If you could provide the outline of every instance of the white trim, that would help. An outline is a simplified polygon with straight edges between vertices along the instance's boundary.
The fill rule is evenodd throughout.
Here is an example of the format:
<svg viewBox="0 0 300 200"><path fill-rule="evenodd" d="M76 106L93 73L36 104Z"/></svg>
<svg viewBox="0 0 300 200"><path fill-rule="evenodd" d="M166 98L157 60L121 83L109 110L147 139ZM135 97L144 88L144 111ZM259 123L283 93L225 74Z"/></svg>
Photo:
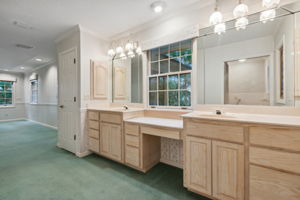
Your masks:
<svg viewBox="0 0 300 200"><path fill-rule="evenodd" d="M4 122L17 121L23 121L28 119L24 118L17 118L15 119L1 120L0 121L0 122Z"/></svg>
<svg viewBox="0 0 300 200"><path fill-rule="evenodd" d="M58 130L58 128L44 123L29 119L25 119L28 121L30 121L38 124L43 126L57 130Z"/></svg>
<svg viewBox="0 0 300 200"><path fill-rule="evenodd" d="M86 151L84 152L80 153L82 152L76 152L76 154L75 155L80 158L85 157L93 153L90 151Z"/></svg>
<svg viewBox="0 0 300 200"><path fill-rule="evenodd" d="M47 67L51 65L56 63L58 61L54 60L51 60L46 63L41 65L40 65L37 67L27 71L22 74L28 74L33 72L37 72L36 71L45 67Z"/></svg>
<svg viewBox="0 0 300 200"><path fill-rule="evenodd" d="M76 25L64 33L54 40L54 41L56 44L67 38L73 34L77 32L80 32L80 28L79 25Z"/></svg>

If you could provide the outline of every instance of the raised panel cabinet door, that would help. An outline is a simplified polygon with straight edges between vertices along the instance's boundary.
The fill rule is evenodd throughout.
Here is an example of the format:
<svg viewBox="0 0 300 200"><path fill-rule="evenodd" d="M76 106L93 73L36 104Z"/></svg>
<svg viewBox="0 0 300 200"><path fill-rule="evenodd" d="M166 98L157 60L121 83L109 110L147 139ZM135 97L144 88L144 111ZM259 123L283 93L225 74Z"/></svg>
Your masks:
<svg viewBox="0 0 300 200"><path fill-rule="evenodd" d="M126 79L127 68L125 67L114 67L114 99L122 100L126 100L127 98L127 92L126 88L127 84Z"/></svg>
<svg viewBox="0 0 300 200"><path fill-rule="evenodd" d="M244 146L242 145L234 144L225 142L213 141L212 144L212 155L213 177L213 196L218 199L227 200L244 200Z"/></svg>
<svg viewBox="0 0 300 200"><path fill-rule="evenodd" d="M106 123L101 123L100 128L100 154L104 155L105 156L110 156L111 133L111 125Z"/></svg>
<svg viewBox="0 0 300 200"><path fill-rule="evenodd" d="M122 159L122 137L121 126L119 125L110 125L111 127L111 135L110 140L111 144L110 150L111 148L111 157L116 160L121 161Z"/></svg>
<svg viewBox="0 0 300 200"><path fill-rule="evenodd" d="M101 63L96 61L91 61L92 83L91 82L92 89L91 87L92 95L93 99L107 99L108 97L108 68Z"/></svg>
<svg viewBox="0 0 300 200"><path fill-rule="evenodd" d="M186 175L186 181L187 187L193 191L209 195L212 193L211 182L211 140L203 139L194 137L186 136L186 156L185 169L187 170Z"/></svg>

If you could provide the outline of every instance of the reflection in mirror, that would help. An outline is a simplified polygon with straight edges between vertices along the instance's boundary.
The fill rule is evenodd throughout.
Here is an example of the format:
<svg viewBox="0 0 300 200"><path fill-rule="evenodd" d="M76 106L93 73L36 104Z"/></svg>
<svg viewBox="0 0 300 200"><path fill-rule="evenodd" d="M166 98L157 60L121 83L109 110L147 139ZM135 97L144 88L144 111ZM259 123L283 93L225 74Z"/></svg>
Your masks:
<svg viewBox="0 0 300 200"><path fill-rule="evenodd" d="M118 58L113 60L113 92L112 90L113 98L113 102L137 103L143 103L143 76L142 59L142 55L137 55L133 58L121 59Z"/></svg>
<svg viewBox="0 0 300 200"><path fill-rule="evenodd" d="M201 72L203 72L202 79L204 79L204 88L202 93L204 97L201 103L210 104L262 105L293 106L295 102L294 85L294 57L293 53L294 39L294 14L282 13L287 11L281 10L282 16L270 22L264 23L254 23L250 25L244 30L229 29L226 33L221 35L213 34L207 34L198 39L198 58ZM259 16L250 16L253 18L259 18ZM209 32L209 29L203 31Z"/></svg>

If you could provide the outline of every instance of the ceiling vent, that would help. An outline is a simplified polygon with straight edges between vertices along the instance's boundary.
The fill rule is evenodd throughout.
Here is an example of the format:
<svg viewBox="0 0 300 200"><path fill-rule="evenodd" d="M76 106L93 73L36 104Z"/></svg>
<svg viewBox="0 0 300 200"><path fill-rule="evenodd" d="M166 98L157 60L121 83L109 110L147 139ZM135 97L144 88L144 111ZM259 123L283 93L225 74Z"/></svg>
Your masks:
<svg viewBox="0 0 300 200"><path fill-rule="evenodd" d="M27 49L31 49L35 47L23 44L16 44L16 47L18 48Z"/></svg>
<svg viewBox="0 0 300 200"><path fill-rule="evenodd" d="M23 22L15 20L16 21L11 22L14 23L12 24L20 28L28 30L32 30L33 28L33 27Z"/></svg>

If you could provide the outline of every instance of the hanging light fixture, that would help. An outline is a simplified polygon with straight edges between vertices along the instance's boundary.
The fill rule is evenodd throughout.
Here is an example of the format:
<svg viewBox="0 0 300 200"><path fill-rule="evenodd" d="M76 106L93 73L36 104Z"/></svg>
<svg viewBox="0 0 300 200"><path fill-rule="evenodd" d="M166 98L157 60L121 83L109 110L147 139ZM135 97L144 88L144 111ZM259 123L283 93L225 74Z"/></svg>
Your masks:
<svg viewBox="0 0 300 200"><path fill-rule="evenodd" d="M108 53L108 55L112 57L116 56L122 59L132 58L135 57L136 54L140 55L142 54L142 50L140 46L138 41L129 41L124 45L118 45L117 48L113 49L114 48L109 49L107 53ZM114 45L113 45L111 46L116 46Z"/></svg>
<svg viewBox="0 0 300 200"><path fill-rule="evenodd" d="M137 47L136 52L139 56L140 55L142 54L142 50L141 47Z"/></svg>
<svg viewBox="0 0 300 200"><path fill-rule="evenodd" d="M119 56L120 58L124 60L125 59L127 59L127 57L125 53L123 51Z"/></svg>
<svg viewBox="0 0 300 200"><path fill-rule="evenodd" d="M132 50L127 53L128 57L132 58L136 56L135 55L133 51Z"/></svg>
<svg viewBox="0 0 300 200"><path fill-rule="evenodd" d="M236 19L235 26L236 30L245 29L246 27L249 23L249 21L246 16L247 16L249 10L247 5L241 2L241 0L239 0L238 3L238 5L234 8L233 13L233 14Z"/></svg>
<svg viewBox="0 0 300 200"><path fill-rule="evenodd" d="M116 55L116 53L114 49L109 49L108 51L108 55L112 57Z"/></svg>
<svg viewBox="0 0 300 200"><path fill-rule="evenodd" d="M125 49L128 51L132 51L134 47L133 43L132 42L128 42L125 46Z"/></svg>
<svg viewBox="0 0 300 200"><path fill-rule="evenodd" d="M221 23L222 23L223 19L222 13L219 11L218 10L218 1L216 0L215 3L215 5L214 12L211 14L209 19L210 25L215 25Z"/></svg>
<svg viewBox="0 0 300 200"><path fill-rule="evenodd" d="M219 34L217 35L221 35L221 34L226 32L226 27L225 23L220 23L216 25L215 25L214 29L214 33Z"/></svg>
<svg viewBox="0 0 300 200"><path fill-rule="evenodd" d="M262 2L262 6L268 9L274 8L278 6L280 2L280 0L263 0Z"/></svg>
<svg viewBox="0 0 300 200"><path fill-rule="evenodd" d="M268 10L261 12L260 17L260 21L263 23L267 23L269 21L273 21L275 19L276 15L276 11L275 9L271 9L269 10Z"/></svg>

